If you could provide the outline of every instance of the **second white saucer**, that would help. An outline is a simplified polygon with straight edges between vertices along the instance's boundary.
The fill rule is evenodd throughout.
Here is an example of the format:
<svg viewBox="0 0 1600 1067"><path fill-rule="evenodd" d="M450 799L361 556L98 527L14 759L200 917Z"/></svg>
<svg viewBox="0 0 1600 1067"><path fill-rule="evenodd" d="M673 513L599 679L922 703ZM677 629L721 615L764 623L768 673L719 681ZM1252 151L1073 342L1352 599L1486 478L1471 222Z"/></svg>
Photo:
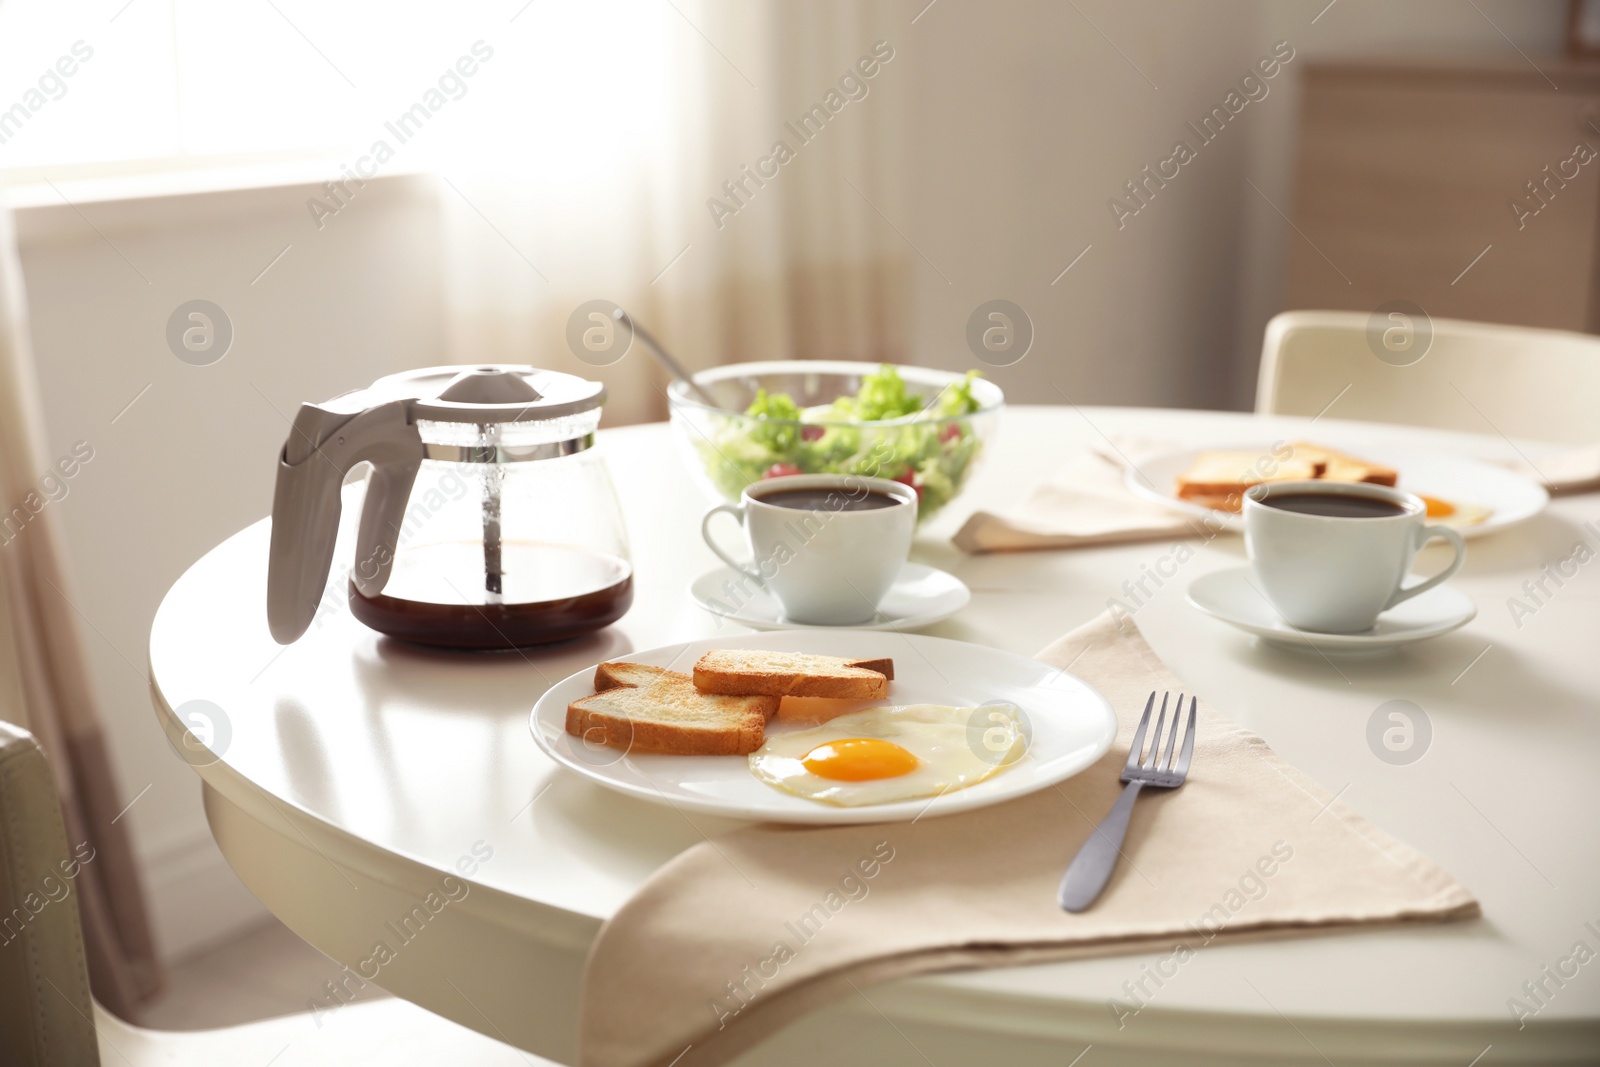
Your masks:
<svg viewBox="0 0 1600 1067"><path fill-rule="evenodd" d="M1385 652L1413 642L1439 636L1461 627L1475 617L1477 609L1470 597L1446 584L1404 602L1380 616L1373 629L1357 634L1333 634L1299 630L1284 621L1266 598L1248 566L1213 572L1194 581L1188 589L1187 600L1201 611L1281 647L1322 652Z"/></svg>
<svg viewBox="0 0 1600 1067"><path fill-rule="evenodd" d="M715 615L755 630L812 629L915 630L942 621L964 608L971 598L970 590L958 577L936 568L907 561L903 566L872 620L848 626L820 626L790 622L784 617L781 606L771 592L727 567L719 567L700 576L690 586L691 595L702 608Z"/></svg>

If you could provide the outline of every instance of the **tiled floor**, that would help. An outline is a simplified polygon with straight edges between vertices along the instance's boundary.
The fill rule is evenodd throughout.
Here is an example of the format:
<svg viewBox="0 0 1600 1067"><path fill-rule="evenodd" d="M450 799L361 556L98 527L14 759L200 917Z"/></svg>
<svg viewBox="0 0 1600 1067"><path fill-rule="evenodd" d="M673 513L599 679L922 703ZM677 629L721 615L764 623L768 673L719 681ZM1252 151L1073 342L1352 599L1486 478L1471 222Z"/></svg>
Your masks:
<svg viewBox="0 0 1600 1067"><path fill-rule="evenodd" d="M341 967L303 941L275 919L228 942L169 968L167 989L142 1011L137 1023L145 1027L169 1030L209 1029L310 1010L310 998L323 993L323 984L340 973ZM355 996L363 1001L389 995L371 984Z"/></svg>

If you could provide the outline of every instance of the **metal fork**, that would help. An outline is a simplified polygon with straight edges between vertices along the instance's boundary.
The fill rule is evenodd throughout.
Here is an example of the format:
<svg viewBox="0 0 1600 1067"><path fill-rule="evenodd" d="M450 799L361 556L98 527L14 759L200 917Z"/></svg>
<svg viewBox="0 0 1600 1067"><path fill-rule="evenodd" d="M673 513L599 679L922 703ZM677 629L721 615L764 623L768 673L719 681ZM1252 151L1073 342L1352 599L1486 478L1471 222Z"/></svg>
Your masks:
<svg viewBox="0 0 1600 1067"><path fill-rule="evenodd" d="M1192 695L1182 746L1174 765L1173 756L1184 694L1178 696L1169 730L1163 735L1170 692L1162 694L1161 708L1148 753L1142 753L1156 694L1151 692L1130 747L1130 753L1120 780L1128 786L1068 866L1058 889L1058 903L1068 912L1081 912L1094 903L1110 879L1128 826L1133 805L1143 787L1174 789L1184 784L1193 751L1197 700ZM1165 739L1165 753L1160 752Z"/></svg>

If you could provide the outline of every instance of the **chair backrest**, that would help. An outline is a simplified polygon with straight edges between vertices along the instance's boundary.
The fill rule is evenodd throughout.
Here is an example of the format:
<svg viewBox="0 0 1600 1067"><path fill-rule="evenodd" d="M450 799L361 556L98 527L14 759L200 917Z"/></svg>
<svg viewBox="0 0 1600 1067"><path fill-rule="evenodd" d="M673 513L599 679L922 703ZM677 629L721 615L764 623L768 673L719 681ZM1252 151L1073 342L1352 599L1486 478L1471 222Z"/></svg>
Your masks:
<svg viewBox="0 0 1600 1067"><path fill-rule="evenodd" d="M1256 404L1259 413L1315 416L1325 411L1329 417L1422 426L1576 444L1600 442L1600 337L1563 331L1438 319L1333 311L1290 311L1275 316L1265 331Z"/></svg>
<svg viewBox="0 0 1600 1067"><path fill-rule="evenodd" d="M0 1062L10 1067L95 1067L100 1063L77 903L72 883L86 858L70 852L53 779L45 755L29 732L0 721Z"/></svg>

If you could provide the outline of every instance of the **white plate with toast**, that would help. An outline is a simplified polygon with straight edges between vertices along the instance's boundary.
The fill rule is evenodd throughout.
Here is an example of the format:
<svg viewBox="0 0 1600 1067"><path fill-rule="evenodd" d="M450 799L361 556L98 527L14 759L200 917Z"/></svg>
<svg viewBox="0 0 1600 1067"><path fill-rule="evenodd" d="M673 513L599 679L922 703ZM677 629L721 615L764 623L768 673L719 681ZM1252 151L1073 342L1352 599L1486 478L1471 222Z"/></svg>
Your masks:
<svg viewBox="0 0 1600 1067"><path fill-rule="evenodd" d="M1429 521L1452 526L1468 539L1511 527L1538 514L1548 504L1549 496L1543 486L1505 468L1476 460L1423 449L1377 446L1359 448L1357 457L1332 452L1335 480L1362 480L1362 474L1423 497L1429 508ZM1242 517L1235 511L1209 506L1207 502L1238 498L1252 477L1262 480L1331 477L1302 469L1301 459L1267 445L1253 444L1177 451L1144 460L1124 473L1127 487L1141 497L1202 518L1214 529L1242 530ZM1198 481L1215 496L1200 493L1188 500L1180 496L1180 479L1193 491ZM1239 466L1252 473L1233 472Z"/></svg>
<svg viewBox="0 0 1600 1067"><path fill-rule="evenodd" d="M988 749L986 705L1014 705L1024 740L1020 757L1007 756L1004 768L976 783L935 795L845 807L786 792L757 778L746 755L673 755L589 742L566 732L569 704L595 695L596 667L585 668L553 685L533 708L530 724L537 745L556 762L606 788L653 803L747 820L807 824L881 823L939 816L1001 802L1053 785L1089 767L1110 749L1117 728L1112 708L1097 691L1073 675L1028 658L970 643L921 635L880 632L790 631L709 639L631 654L628 661L688 674L703 655L714 650L751 650L847 657L854 660L893 659L893 677L883 698L852 703L850 709L881 706L944 705L973 711L966 724L973 753ZM813 722L790 721L788 704L765 726L765 741L814 727Z"/></svg>

